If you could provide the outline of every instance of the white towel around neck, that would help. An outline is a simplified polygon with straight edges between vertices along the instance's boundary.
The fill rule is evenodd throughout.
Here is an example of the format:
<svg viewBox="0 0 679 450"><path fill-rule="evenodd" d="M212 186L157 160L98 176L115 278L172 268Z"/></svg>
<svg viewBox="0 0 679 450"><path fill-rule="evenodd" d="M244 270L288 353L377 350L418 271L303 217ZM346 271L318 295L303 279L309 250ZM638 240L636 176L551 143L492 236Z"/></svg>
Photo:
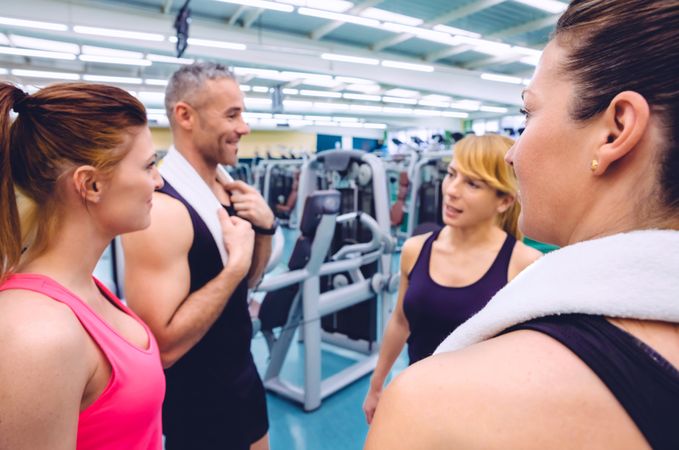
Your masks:
<svg viewBox="0 0 679 450"><path fill-rule="evenodd" d="M665 321L679 323L679 231L667 230L645 230L618 234L571 245L548 254L536 261L497 293L483 309L459 327L440 344L435 353L454 351L493 337L509 327L536 318L559 314L580 313L613 317Z"/></svg>
<svg viewBox="0 0 679 450"><path fill-rule="evenodd" d="M208 228L219 251L222 262L225 266L228 256L223 241L221 224L218 217L218 210L224 208L207 184L200 176L195 169L175 147L171 146L159 167L160 174L196 211ZM218 170L228 181L233 180L223 168L218 165Z"/></svg>

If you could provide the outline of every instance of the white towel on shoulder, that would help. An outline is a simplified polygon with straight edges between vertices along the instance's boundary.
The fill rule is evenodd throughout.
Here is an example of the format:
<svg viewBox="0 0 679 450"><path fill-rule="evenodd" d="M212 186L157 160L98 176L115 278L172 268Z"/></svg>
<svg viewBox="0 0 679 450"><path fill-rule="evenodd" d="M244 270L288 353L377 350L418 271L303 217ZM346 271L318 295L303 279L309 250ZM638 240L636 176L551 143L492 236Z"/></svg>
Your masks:
<svg viewBox="0 0 679 450"><path fill-rule="evenodd" d="M223 241L221 224L218 217L218 210L224 208L207 184L188 161L173 145L160 163L159 170L161 175L196 211L208 228L217 246L223 264L226 265L228 256ZM232 179L222 167L218 165L218 171L228 180Z"/></svg>
<svg viewBox="0 0 679 450"><path fill-rule="evenodd" d="M558 314L579 313L612 317L655 320L679 323L679 231L667 230L646 230L618 234L571 245L548 254L536 261L496 294L484 308L459 327L440 344L435 353L457 350L493 337L509 327L535 318Z"/></svg>

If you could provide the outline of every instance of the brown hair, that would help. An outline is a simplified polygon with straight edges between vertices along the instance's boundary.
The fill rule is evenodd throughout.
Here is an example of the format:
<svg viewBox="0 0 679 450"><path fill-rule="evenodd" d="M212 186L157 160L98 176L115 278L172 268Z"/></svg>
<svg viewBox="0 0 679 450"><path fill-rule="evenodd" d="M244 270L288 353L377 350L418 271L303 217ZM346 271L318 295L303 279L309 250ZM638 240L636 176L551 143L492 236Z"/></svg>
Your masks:
<svg viewBox="0 0 679 450"><path fill-rule="evenodd" d="M460 172L481 180L497 191L498 196L507 195L513 196L515 200L511 206L497 217L497 223L503 230L512 235L519 241L523 236L518 227L518 219L520 212L520 205L517 198L518 182L512 166L506 163L504 159L505 155L515 142L511 138L495 134L488 134L481 136L469 135L455 144L453 154L454 159Z"/></svg>
<svg viewBox="0 0 679 450"><path fill-rule="evenodd" d="M659 180L664 204L670 208L679 208L679 85L676 80L679 69L679 2L671 0L573 0L556 25L555 38L569 53L563 68L567 76L573 79L576 85L575 100L571 107L571 115L574 120L585 121L604 111L617 94L627 90L637 92L645 98L664 130L666 144L661 157Z"/></svg>
<svg viewBox="0 0 679 450"><path fill-rule="evenodd" d="M52 237L56 218L55 200L58 194L58 180L69 170L80 165L91 165L107 175L126 154L118 149L124 141L128 127L144 126L147 122L144 106L126 91L112 86L78 83L54 84L30 96L12 84L0 83L0 159L2 163L0 178L0 247L0 279L13 270L20 259L22 249L30 243L33 254L44 250ZM10 118L11 108L18 114L13 122ZM17 196L21 204L17 205Z"/></svg>

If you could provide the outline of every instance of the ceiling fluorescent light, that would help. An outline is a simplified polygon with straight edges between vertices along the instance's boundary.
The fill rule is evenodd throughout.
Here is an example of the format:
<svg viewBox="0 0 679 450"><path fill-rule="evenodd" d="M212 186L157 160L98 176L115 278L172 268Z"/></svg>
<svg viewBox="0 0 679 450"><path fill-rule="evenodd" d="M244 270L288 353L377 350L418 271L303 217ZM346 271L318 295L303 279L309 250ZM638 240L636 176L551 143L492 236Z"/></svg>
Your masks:
<svg viewBox="0 0 679 450"><path fill-rule="evenodd" d="M79 45L71 43L44 39L39 39L31 37L16 35L10 35L11 43L16 47L28 48L51 51L66 53L78 54L80 51Z"/></svg>
<svg viewBox="0 0 679 450"><path fill-rule="evenodd" d="M381 92L381 86L374 84L351 84L353 85L348 85L343 88L346 90L365 93L370 94L375 94Z"/></svg>
<svg viewBox="0 0 679 450"><path fill-rule="evenodd" d="M350 105L350 110L356 112L366 112L377 113L382 112L382 107L378 106L364 105Z"/></svg>
<svg viewBox="0 0 679 450"><path fill-rule="evenodd" d="M522 84L528 86L530 84L531 80L532 79L522 79Z"/></svg>
<svg viewBox="0 0 679 450"><path fill-rule="evenodd" d="M525 56L519 60L520 62L528 65L537 66L539 62L540 58L539 56Z"/></svg>
<svg viewBox="0 0 679 450"><path fill-rule="evenodd" d="M282 4L264 0L216 0L224 3L237 4L252 7L273 10L288 13L294 11L294 7L289 5Z"/></svg>
<svg viewBox="0 0 679 450"><path fill-rule="evenodd" d="M310 78L312 79L306 79L302 80L302 84L319 87L333 88L342 83L331 78L326 80L320 79Z"/></svg>
<svg viewBox="0 0 679 450"><path fill-rule="evenodd" d="M416 18L395 13L381 9L375 8L368 8L359 13L363 17L401 24L413 26L417 26L422 24L424 20Z"/></svg>
<svg viewBox="0 0 679 450"><path fill-rule="evenodd" d="M467 113L452 111L444 111L440 114L444 117L461 118L465 118L469 117L469 114Z"/></svg>
<svg viewBox="0 0 679 450"><path fill-rule="evenodd" d="M379 60L374 58L357 57L355 56L337 54L327 53L323 53L321 56L322 59L336 61L355 63L360 64L375 65L379 64Z"/></svg>
<svg viewBox="0 0 679 450"><path fill-rule="evenodd" d="M0 54L5 54L22 56L43 58L52 59L71 60L75 60L76 56L75 54L59 52L53 52L40 50L26 49L11 47L0 47Z"/></svg>
<svg viewBox="0 0 679 450"><path fill-rule="evenodd" d="M138 85L142 84L143 80L141 78L127 77L104 76L98 75L93 75L87 74L83 76L83 80L92 82L111 83L134 84Z"/></svg>
<svg viewBox="0 0 679 450"><path fill-rule="evenodd" d="M431 41L448 45L459 45L458 41L449 34L427 29L420 28L394 23L387 22L383 24L381 28L394 32L401 33L407 33L412 34L419 38L429 40Z"/></svg>
<svg viewBox="0 0 679 450"><path fill-rule="evenodd" d="M205 47L226 49L233 50L246 50L247 46L243 44L230 42L210 40L204 39L192 38L188 38L188 44L198 46Z"/></svg>
<svg viewBox="0 0 679 450"><path fill-rule="evenodd" d="M504 75L489 73L482 73L481 76L482 79L487 80L507 83L514 84L521 84L522 80L521 78L512 76Z"/></svg>
<svg viewBox="0 0 679 450"><path fill-rule="evenodd" d="M331 80L334 78L330 75L299 72L285 71L281 71L281 75L288 77L292 80L297 79L314 79L327 80Z"/></svg>
<svg viewBox="0 0 679 450"><path fill-rule="evenodd" d="M430 100L420 100L417 105L443 108L447 108L450 106L450 102L445 102Z"/></svg>
<svg viewBox="0 0 679 450"><path fill-rule="evenodd" d="M285 88L283 89L282 90L283 94L288 95L299 95L299 90L297 89Z"/></svg>
<svg viewBox="0 0 679 450"><path fill-rule="evenodd" d="M351 2L342 0L277 0L278 2L297 6L308 7L337 12L344 12L350 9L355 5Z"/></svg>
<svg viewBox="0 0 679 450"><path fill-rule="evenodd" d="M412 105L418 104L416 99L409 99L405 98L393 97L384 96L383 98L382 96L382 101L386 103L394 103Z"/></svg>
<svg viewBox="0 0 679 450"><path fill-rule="evenodd" d="M82 45L82 54L90 55L105 56L118 58L141 59L144 57L143 53L123 50L114 49L102 47L98 47L86 45Z"/></svg>
<svg viewBox="0 0 679 450"><path fill-rule="evenodd" d="M82 34L119 38L123 38L159 42L165 41L165 36L161 34L139 32L105 28L82 26L75 25L77 26L73 26L73 31L77 33Z"/></svg>
<svg viewBox="0 0 679 450"><path fill-rule="evenodd" d="M450 103L450 108L466 110L471 111L475 111L479 110L480 102L471 100L463 100L459 101Z"/></svg>
<svg viewBox="0 0 679 450"><path fill-rule="evenodd" d="M305 96L321 97L332 98L341 98L342 94L338 92L327 91L309 90L300 90L300 95Z"/></svg>
<svg viewBox="0 0 679 450"><path fill-rule="evenodd" d="M433 72L434 68L433 66L417 64L403 62L390 60L383 60L381 65L385 67L396 68L407 70L419 71L424 72Z"/></svg>
<svg viewBox="0 0 679 450"><path fill-rule="evenodd" d="M418 116L435 117L441 117L442 115L442 111L433 110L429 109L415 109L414 108L413 113Z"/></svg>
<svg viewBox="0 0 679 450"><path fill-rule="evenodd" d="M240 90L243 92L250 92L252 88L248 85L242 84L240 86Z"/></svg>
<svg viewBox="0 0 679 450"><path fill-rule="evenodd" d="M299 8L297 12L302 15L317 17L335 21L339 21L344 22L371 27L381 27L381 22L377 20L359 17L350 15L331 12L307 8Z"/></svg>
<svg viewBox="0 0 679 450"><path fill-rule="evenodd" d="M513 46L512 49L514 52L528 56L540 57L542 54L542 50L519 46Z"/></svg>
<svg viewBox="0 0 679 450"><path fill-rule="evenodd" d="M284 108L310 108L313 106L313 102L309 101L297 100L289 100L285 99L283 103L284 104Z"/></svg>
<svg viewBox="0 0 679 450"><path fill-rule="evenodd" d="M434 94L431 94L421 97L421 100L425 101L440 102L450 102L453 100L451 97L443 95Z"/></svg>
<svg viewBox="0 0 679 450"><path fill-rule="evenodd" d="M143 83L147 85L160 86L165 86L168 84L168 80L164 79L145 79Z"/></svg>
<svg viewBox="0 0 679 450"><path fill-rule="evenodd" d="M18 19L5 17L0 17L0 25L6 25L20 27L42 29L46 30L59 31L68 31L68 26L63 24L46 22L35 21Z"/></svg>
<svg viewBox="0 0 679 450"><path fill-rule="evenodd" d="M434 30L446 33L457 36L465 36L475 38L481 38L482 36L481 34L457 28L444 25L437 25L433 27Z"/></svg>
<svg viewBox="0 0 679 450"><path fill-rule="evenodd" d="M504 113L508 112L508 109L504 107L485 106L481 106L479 111L488 112L500 113Z"/></svg>
<svg viewBox="0 0 679 450"><path fill-rule="evenodd" d="M454 39L460 44L464 44L471 45L475 51L496 56L506 55L512 49L511 45L499 42L462 36L455 36Z"/></svg>
<svg viewBox="0 0 679 450"><path fill-rule="evenodd" d="M387 125L382 123L364 123L363 126L364 128L375 129L386 129L387 127Z"/></svg>
<svg viewBox="0 0 679 450"><path fill-rule="evenodd" d="M0 75L6 75L8 74L8 70L3 68L0 68Z"/></svg>
<svg viewBox="0 0 679 450"><path fill-rule="evenodd" d="M146 108L146 111L148 115L166 115L166 113L165 109L155 108Z"/></svg>
<svg viewBox="0 0 679 450"><path fill-rule="evenodd" d="M160 104L164 103L165 96L165 92L160 92L140 91L138 93L138 97L141 101L145 103Z"/></svg>
<svg viewBox="0 0 679 450"><path fill-rule="evenodd" d="M338 117L336 116L331 119L337 122L358 122L359 120L358 118L354 117Z"/></svg>
<svg viewBox="0 0 679 450"><path fill-rule="evenodd" d="M253 86L251 90L254 92L261 93L268 93L270 89L269 87L265 86Z"/></svg>
<svg viewBox="0 0 679 450"><path fill-rule="evenodd" d="M11 74L15 76L36 78L51 79L68 80L73 81L80 80L80 75L73 73L58 72L42 71L32 70L16 69L12 69Z"/></svg>
<svg viewBox="0 0 679 450"><path fill-rule="evenodd" d="M566 10L568 5L562 2L553 0L514 0L514 1L539 9L546 11L550 13L555 14L561 13Z"/></svg>
<svg viewBox="0 0 679 450"><path fill-rule="evenodd" d="M389 95L387 96L404 97L417 97L420 95L419 91L410 90L406 89L396 88L395 89L391 89L384 92L384 94Z"/></svg>
<svg viewBox="0 0 679 450"><path fill-rule="evenodd" d="M355 84L353 83L362 84L366 84L375 85L375 81L360 78L348 77L340 76L336 76L335 79L336 81L344 83L348 83ZM376 60L378 64L380 62Z"/></svg>
<svg viewBox="0 0 679 450"><path fill-rule="evenodd" d="M0 45L5 46L10 46L11 44L6 34L0 33Z"/></svg>
<svg viewBox="0 0 679 450"><path fill-rule="evenodd" d="M196 60L189 58L178 58L169 56L153 54L147 54L145 58L153 62L158 62L176 64L182 64L186 65L191 64Z"/></svg>
<svg viewBox="0 0 679 450"><path fill-rule="evenodd" d="M343 103L330 103L318 102L314 102L314 108L336 110L348 110L350 106L350 105Z"/></svg>
<svg viewBox="0 0 679 450"><path fill-rule="evenodd" d="M234 67L234 73L237 75L253 75L258 77L265 78L269 76L274 77L280 77L281 72L275 70L265 69L248 68L242 67Z"/></svg>
<svg viewBox="0 0 679 450"><path fill-rule="evenodd" d="M80 54L78 58L82 61L89 62L94 62L110 64L128 65L141 66L151 66L153 62L143 59L137 59L117 58L104 56L90 55L84 55Z"/></svg>
<svg viewBox="0 0 679 450"><path fill-rule="evenodd" d="M409 115L413 113L413 109L407 108L384 107L383 107L382 110L384 113L393 114L398 114Z"/></svg>
<svg viewBox="0 0 679 450"><path fill-rule="evenodd" d="M345 93L341 96L346 99L359 100L371 101L375 101L378 102L382 100L381 96L375 95L360 94L350 93Z"/></svg>
<svg viewBox="0 0 679 450"><path fill-rule="evenodd" d="M305 120L322 121L331 121L333 117L327 116L309 115L305 115L304 118Z"/></svg>

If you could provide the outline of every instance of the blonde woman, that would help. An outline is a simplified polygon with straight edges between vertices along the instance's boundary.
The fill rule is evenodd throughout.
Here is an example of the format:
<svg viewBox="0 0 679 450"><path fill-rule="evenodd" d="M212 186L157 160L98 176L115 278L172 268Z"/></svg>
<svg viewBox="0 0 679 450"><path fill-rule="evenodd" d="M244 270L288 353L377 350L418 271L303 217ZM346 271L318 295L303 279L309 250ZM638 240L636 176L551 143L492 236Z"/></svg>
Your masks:
<svg viewBox="0 0 679 450"><path fill-rule="evenodd" d="M513 170L503 159L513 143L511 139L497 135L481 136L469 136L456 144L453 158L442 186L444 227L438 231L410 238L404 245L401 256L401 280L396 307L387 326L377 365L363 407L368 423L372 421L387 375L407 341L410 365L430 355L452 331L485 306L492 296L542 253L523 244L517 224L520 206L516 199L517 183Z"/></svg>

